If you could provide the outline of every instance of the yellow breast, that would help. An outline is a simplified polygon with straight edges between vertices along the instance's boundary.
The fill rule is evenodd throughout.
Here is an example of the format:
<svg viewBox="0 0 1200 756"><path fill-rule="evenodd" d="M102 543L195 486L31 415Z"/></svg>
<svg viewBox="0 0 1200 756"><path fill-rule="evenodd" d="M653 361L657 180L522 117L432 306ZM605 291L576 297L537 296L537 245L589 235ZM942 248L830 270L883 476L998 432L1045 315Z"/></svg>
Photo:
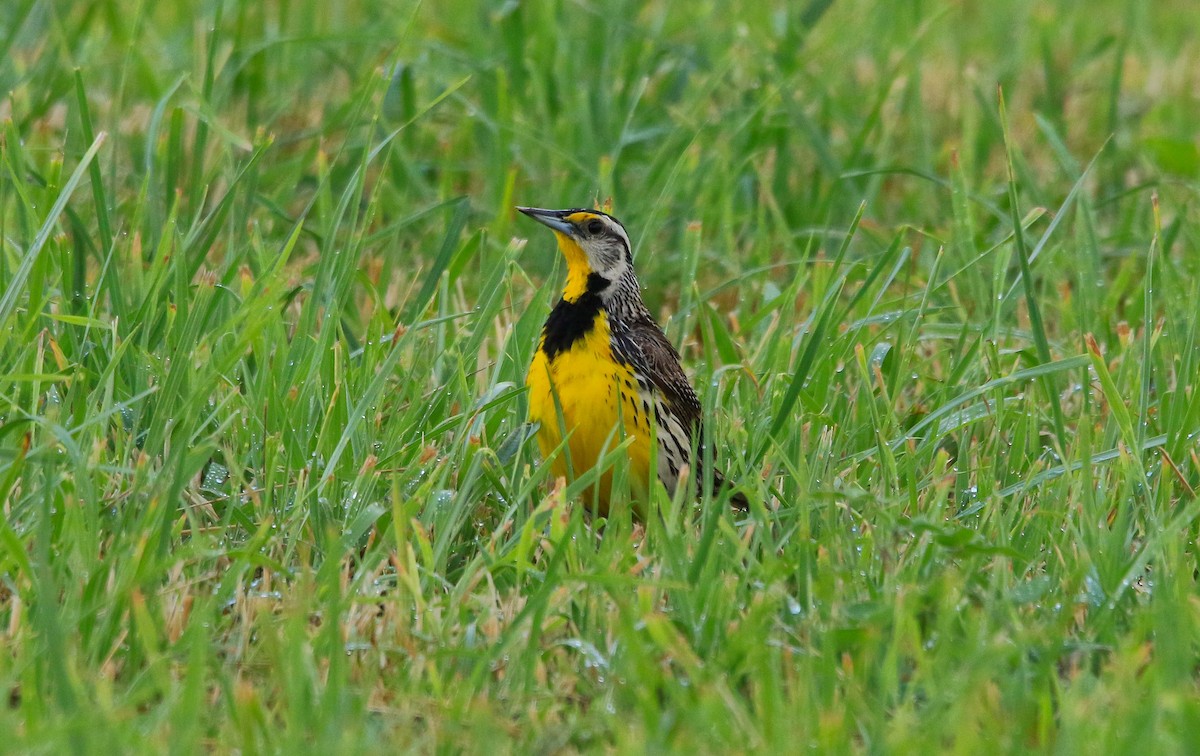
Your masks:
<svg viewBox="0 0 1200 756"><path fill-rule="evenodd" d="M593 467L600 458L627 438L632 438L627 451L629 480L636 490L645 491L649 478L652 433L649 414L640 392L638 382L630 366L615 359L611 347L608 317L601 310L590 331L550 359L539 345L526 380L530 391L530 420L540 423L538 439L543 458L551 460L554 475L571 478ZM613 476L610 469L601 476L595 496L602 515L607 513ZM560 451L564 435L569 440Z"/></svg>

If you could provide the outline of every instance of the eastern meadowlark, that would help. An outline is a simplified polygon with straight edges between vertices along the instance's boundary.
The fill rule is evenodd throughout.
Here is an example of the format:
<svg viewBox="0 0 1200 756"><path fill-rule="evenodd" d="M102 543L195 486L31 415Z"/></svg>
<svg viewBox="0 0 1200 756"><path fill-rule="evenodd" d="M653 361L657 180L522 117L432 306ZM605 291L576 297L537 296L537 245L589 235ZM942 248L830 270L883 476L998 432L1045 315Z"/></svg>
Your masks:
<svg viewBox="0 0 1200 756"><path fill-rule="evenodd" d="M673 496L684 465L689 466L698 491L701 479L693 452L702 460L701 403L681 367L679 355L643 303L633 267L630 239L621 222L604 212L582 209L550 210L518 206L517 210L552 229L567 263L567 278L561 297L547 319L526 381L530 391L530 420L539 423L538 440L543 456L549 459L567 437L566 447L551 462L556 476L582 472L595 465L602 455L627 438L628 477L635 490L647 494L650 481L651 445L657 440L657 476ZM612 477L611 469L599 477L595 500L600 514L608 514ZM744 495L734 492L730 503L742 510L749 508ZM725 484L721 472L711 471L716 491Z"/></svg>

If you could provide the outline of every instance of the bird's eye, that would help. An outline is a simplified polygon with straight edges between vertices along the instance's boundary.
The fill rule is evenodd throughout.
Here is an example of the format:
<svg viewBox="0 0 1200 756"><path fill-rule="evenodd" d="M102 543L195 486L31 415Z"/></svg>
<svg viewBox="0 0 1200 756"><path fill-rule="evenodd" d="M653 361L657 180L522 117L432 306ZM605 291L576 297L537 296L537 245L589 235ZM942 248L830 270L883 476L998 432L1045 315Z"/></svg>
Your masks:
<svg viewBox="0 0 1200 756"><path fill-rule="evenodd" d="M594 219L588 223L586 227L587 231L591 234L596 235L602 232L604 228L603 222Z"/></svg>

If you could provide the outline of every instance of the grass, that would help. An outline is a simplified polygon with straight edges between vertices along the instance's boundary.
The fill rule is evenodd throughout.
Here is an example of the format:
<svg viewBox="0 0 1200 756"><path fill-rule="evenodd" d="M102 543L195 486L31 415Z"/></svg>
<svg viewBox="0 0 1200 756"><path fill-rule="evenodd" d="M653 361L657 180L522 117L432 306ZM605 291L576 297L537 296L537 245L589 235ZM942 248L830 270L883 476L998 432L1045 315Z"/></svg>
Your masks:
<svg viewBox="0 0 1200 756"><path fill-rule="evenodd" d="M9 751L689 751L1191 751L1198 726L1200 408L1198 43L1186 24L1189 2L896 3L886 11L861 0L731 10L725 3L447 2L79 3L20 0L0 11L0 648L0 732ZM753 501L749 515L665 501L644 528L616 514L601 533L572 502L587 480L563 487L547 479L525 426L524 372L563 272L547 233L513 215L512 205L577 206L608 198L632 232L645 292L699 386L723 464Z"/></svg>

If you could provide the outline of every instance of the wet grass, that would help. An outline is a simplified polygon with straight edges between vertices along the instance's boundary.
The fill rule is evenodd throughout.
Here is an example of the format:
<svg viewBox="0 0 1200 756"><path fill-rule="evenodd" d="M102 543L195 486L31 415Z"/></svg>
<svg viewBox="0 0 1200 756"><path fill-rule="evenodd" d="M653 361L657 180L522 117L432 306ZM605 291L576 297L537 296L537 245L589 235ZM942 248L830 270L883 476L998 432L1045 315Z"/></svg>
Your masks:
<svg viewBox="0 0 1200 756"><path fill-rule="evenodd" d="M5 749L102 751L687 750L1186 750L1200 723L1197 689L1200 376L1197 47L1184 3L900 4L886 12L860 0L735 11L723 4L611 3L97 3L16 2L0 18L0 647L0 725ZM753 503L748 515L666 501L643 528L618 512L599 535L569 487L547 479L525 427L524 372L563 271L547 233L513 215L512 205L576 206L609 199L632 233L645 292L699 386L722 463Z"/></svg>

